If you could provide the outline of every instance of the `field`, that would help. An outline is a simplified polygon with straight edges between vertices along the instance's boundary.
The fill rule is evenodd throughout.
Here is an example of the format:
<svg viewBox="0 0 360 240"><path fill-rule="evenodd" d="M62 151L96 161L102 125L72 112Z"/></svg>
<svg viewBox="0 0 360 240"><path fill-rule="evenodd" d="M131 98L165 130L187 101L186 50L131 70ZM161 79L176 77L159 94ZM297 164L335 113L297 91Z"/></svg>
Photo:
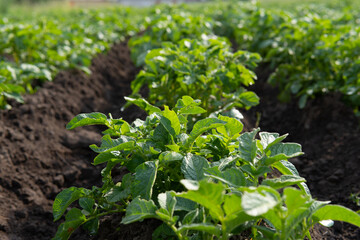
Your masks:
<svg viewBox="0 0 360 240"><path fill-rule="evenodd" d="M308 5L293 1L264 0L257 4L233 1L227 1L175 6L159 6L143 9L117 7L94 9L63 9L55 11L38 7L37 14L18 16L10 9L6 18L0 19L0 185L0 239L289 239L358 239L360 235L360 174L360 112L360 47L359 10L357 2L333 1Z"/></svg>

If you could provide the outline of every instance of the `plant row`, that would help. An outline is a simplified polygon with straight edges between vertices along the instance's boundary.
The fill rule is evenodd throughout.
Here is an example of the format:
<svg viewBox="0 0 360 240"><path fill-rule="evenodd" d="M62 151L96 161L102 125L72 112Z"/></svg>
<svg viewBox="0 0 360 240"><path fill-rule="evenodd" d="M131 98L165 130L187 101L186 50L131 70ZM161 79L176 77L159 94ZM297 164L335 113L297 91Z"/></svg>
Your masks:
<svg viewBox="0 0 360 240"><path fill-rule="evenodd" d="M226 8L209 9L209 14L218 22L218 26L215 30L216 34L226 36L237 41L238 48L258 52L263 58L263 62L268 64L274 72L268 81L278 87L280 91L279 99L288 102L292 96L298 97L299 106L303 109L308 99L331 92L341 93L345 102L354 108L355 113L359 113L360 99L360 70L359 53L360 31L358 13L359 9L344 5L342 10L325 7L319 4L311 7L305 7L289 12L282 12L271 10L265 10L256 5L244 6L241 2L233 3Z"/></svg>
<svg viewBox="0 0 360 240"><path fill-rule="evenodd" d="M93 145L89 147L98 154L93 161L94 165L104 164L104 168L101 172L103 186L89 189L73 187L64 190L56 197L53 207L54 221L58 220L65 214L65 220L59 227L54 239L68 239L75 229L81 226L91 234L97 234L101 217L115 213L124 213L121 224L128 224L150 218L159 219L162 223L153 233L153 239L229 239L232 235L245 234L254 239L298 239L311 238L309 231L316 223L330 227L334 220L345 221L360 227L360 215L344 207L313 199L305 182L289 159L303 154L299 144L283 142L287 135L281 136L277 133L261 132L259 128L249 132L243 132L242 115L237 108L249 108L257 104L259 100L256 94L246 89L257 78L252 71L260 60L260 55L244 51L231 52L228 39L213 35L211 22L205 16L193 17L185 12L164 8L148 19L149 26L143 33L130 40L134 60L144 68L132 83L132 96L126 98L130 104L135 104L149 113L145 120L138 119L131 123L99 113L81 113L67 124L68 129L90 125L106 125L100 146ZM140 89L146 86L149 90L148 99L139 96ZM118 169L124 169L128 174L118 175ZM74 202L78 202L78 207L69 208Z"/></svg>
<svg viewBox="0 0 360 240"><path fill-rule="evenodd" d="M77 68L89 73L89 67L93 56L98 53L106 51L114 42L123 41L126 37L134 34L139 31L140 25L135 15L130 9L121 9L120 8L105 12L101 11L93 10L73 12L68 13L61 17L41 17L34 21L20 21L10 20L5 18L0 21L0 108L8 108L12 107L6 101L9 97L19 102L23 101L21 96L24 92L33 93L39 85L45 81L51 81L60 70L67 69ZM130 13L134 19L129 18Z"/></svg>

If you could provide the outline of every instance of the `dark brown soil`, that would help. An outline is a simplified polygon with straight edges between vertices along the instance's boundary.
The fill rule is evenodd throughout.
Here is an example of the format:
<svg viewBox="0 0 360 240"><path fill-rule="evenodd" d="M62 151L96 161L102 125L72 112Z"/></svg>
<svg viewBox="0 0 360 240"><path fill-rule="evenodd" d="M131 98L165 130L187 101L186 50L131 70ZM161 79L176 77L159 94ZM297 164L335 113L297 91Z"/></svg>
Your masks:
<svg viewBox="0 0 360 240"><path fill-rule="evenodd" d="M134 78L137 71L130 59L128 49L125 43L115 45L107 54L98 56L93 60L91 69L93 73L89 77L80 71L69 71L60 73L52 83L47 83L36 94L26 97L26 104L15 106L12 111L0 111L0 239L43 240L53 237L59 224L52 221L52 204L55 197L62 189L72 186L88 187L100 184L100 169L90 164L95 155L87 146L100 140L100 129L93 127L86 127L71 131L65 129L66 123L79 113L97 111L105 113L110 112L116 117L122 116L127 120L131 121L144 114L134 108L130 108L124 113L120 113L120 108L124 102L123 96L130 95L129 84ZM359 123L348 108L343 105L337 96L322 97L310 102L305 110L298 110L296 103L282 104L276 100L276 90L261 82L253 87L261 98L261 104L245 114L251 128L256 121L257 112L261 113L260 126L263 131L275 131L281 133L290 133L288 140L301 143L306 156L292 160L306 180L314 196L321 200L327 200L356 209L356 207L348 198L351 193L359 192L360 134L358 129ZM73 239L151 239L151 233L159 223L153 220L146 221L127 226L119 225L120 215L104 219L99 235L91 238L81 231L74 232ZM315 239L360 239L360 230L345 224L337 223L331 232L323 228L316 228L313 234Z"/></svg>

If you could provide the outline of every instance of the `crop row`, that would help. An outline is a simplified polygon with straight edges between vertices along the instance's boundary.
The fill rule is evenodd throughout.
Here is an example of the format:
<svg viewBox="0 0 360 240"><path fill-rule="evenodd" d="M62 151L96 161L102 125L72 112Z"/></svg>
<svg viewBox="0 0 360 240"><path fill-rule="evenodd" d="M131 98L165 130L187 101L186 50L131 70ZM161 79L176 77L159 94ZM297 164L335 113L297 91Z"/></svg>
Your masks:
<svg viewBox="0 0 360 240"><path fill-rule="evenodd" d="M162 41L176 42L183 38L200 38L202 34L209 36L215 35L226 37L236 43L238 49L259 53L262 57L262 62L268 64L273 72L268 82L278 85L280 91L279 100L287 101L293 96L299 99L299 107L304 107L308 99L329 92L340 92L345 100L357 113L360 103L360 76L359 47L360 35L359 20L354 9L346 8L342 11L324 7L303 8L292 12L279 12L272 10L265 10L256 5L239 2L231 2L231 4L211 4L201 9L184 6L173 8L169 7L153 10L145 20L132 9L117 9L105 12L93 11L72 12L64 17L44 18L31 23L18 22L5 19L0 21L0 108L9 108L5 98L13 98L18 101L22 101L21 94L26 91L32 93L39 83L52 79L60 69L79 68L87 72L92 56L107 49L112 42L118 41L145 28L152 32L147 39L133 40L134 52L138 59L133 59L140 65L144 64L147 50L159 47ZM138 42L143 40L145 44Z"/></svg>
<svg viewBox="0 0 360 240"><path fill-rule="evenodd" d="M89 67L93 56L98 53L106 51L114 42L123 41L126 37L134 34L140 30L140 24L134 23L137 21L134 14L131 14L130 9L116 9L105 12L92 10L73 12L69 13L64 16L55 18L49 17L40 17L36 20L31 22L10 20L5 18L0 21L0 108L11 108L5 99L12 98L20 102L23 101L21 95L26 92L33 93L38 86L45 81L51 81L60 70L67 69L77 68L89 73ZM133 16L133 20L129 18L129 14Z"/></svg>
<svg viewBox="0 0 360 240"><path fill-rule="evenodd" d="M74 230L81 226L93 235L98 231L101 217L115 213L125 213L121 223L127 224L153 217L163 222L153 233L154 239L228 239L234 235L248 233L252 239L298 239L311 238L309 230L317 223L330 227L334 220L345 221L360 227L360 215L344 207L313 199L305 182L289 159L303 154L299 144L283 142L287 135L265 132L255 129L250 132L243 132L242 115L237 108L249 108L257 104L259 100L255 93L246 89L257 78L252 71L260 60L259 54L240 50L232 53L229 40L215 34L226 22L214 21L204 15L193 17L190 12L167 7L159 10L147 20L146 31L130 40L134 62L143 68L131 85L133 92L126 100L131 104L135 104L147 112L149 116L144 120L138 119L131 123L99 113L83 113L72 119L67 125L68 129L91 125L102 125L106 126L100 146L90 145L91 149L98 154L93 161L94 165L106 165L101 172L103 186L89 189L73 187L63 190L55 199L53 209L54 220L58 220L65 214L65 220L59 227L54 239L68 239ZM113 173L114 168L125 168L129 173L121 177L121 182ZM146 100L139 95L139 90L145 86L149 88L149 96ZM250 9L246 14L251 17L257 9ZM76 201L79 207L68 209ZM272 174L275 168L280 174Z"/></svg>

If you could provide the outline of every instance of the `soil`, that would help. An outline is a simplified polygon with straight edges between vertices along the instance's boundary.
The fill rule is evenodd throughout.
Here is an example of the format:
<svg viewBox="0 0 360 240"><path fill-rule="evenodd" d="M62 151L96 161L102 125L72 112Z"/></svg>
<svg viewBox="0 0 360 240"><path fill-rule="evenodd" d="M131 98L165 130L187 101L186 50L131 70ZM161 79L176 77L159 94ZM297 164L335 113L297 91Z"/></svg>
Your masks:
<svg viewBox="0 0 360 240"><path fill-rule="evenodd" d="M72 186L90 187L94 185L101 186L100 169L90 164L95 155L88 147L92 143L98 144L101 137L99 127L85 127L70 131L65 129L66 123L79 113L96 111L106 113L111 112L114 117L122 117L130 122L139 117L144 117L144 113L133 107L129 108L124 112L119 111L124 102L123 96L130 95L130 83L138 72L130 58L129 50L126 43L114 44L107 54L97 56L93 59L90 76L76 70L60 72L53 82L45 84L36 94L25 97L26 102L23 106L15 104L12 110L0 111L0 239L43 240L53 237L60 222L53 223L52 212L52 204L55 197L62 189ZM261 115L260 126L263 131L271 131L290 134L287 140L297 142L303 145L304 156L292 160L302 176L306 178L313 196L320 200L330 200L334 203L341 204L356 210L359 209L349 199L349 195L360 191L360 175L358 171L360 163L360 143L359 120L355 118L351 110L341 103L339 96L334 95L318 98L309 102L306 108L302 110L298 109L295 101L287 104L279 103L276 98L276 90L262 81L269 74L265 74L252 89L261 97L261 105L245 113L247 128L255 127L257 116ZM151 233L158 226L159 222L151 220L124 226L119 224L120 215L104 218L98 236L90 237L81 231L76 231L70 239L151 239ZM337 223L330 230L316 226L313 232L313 239L360 239L360 230L347 224Z"/></svg>

